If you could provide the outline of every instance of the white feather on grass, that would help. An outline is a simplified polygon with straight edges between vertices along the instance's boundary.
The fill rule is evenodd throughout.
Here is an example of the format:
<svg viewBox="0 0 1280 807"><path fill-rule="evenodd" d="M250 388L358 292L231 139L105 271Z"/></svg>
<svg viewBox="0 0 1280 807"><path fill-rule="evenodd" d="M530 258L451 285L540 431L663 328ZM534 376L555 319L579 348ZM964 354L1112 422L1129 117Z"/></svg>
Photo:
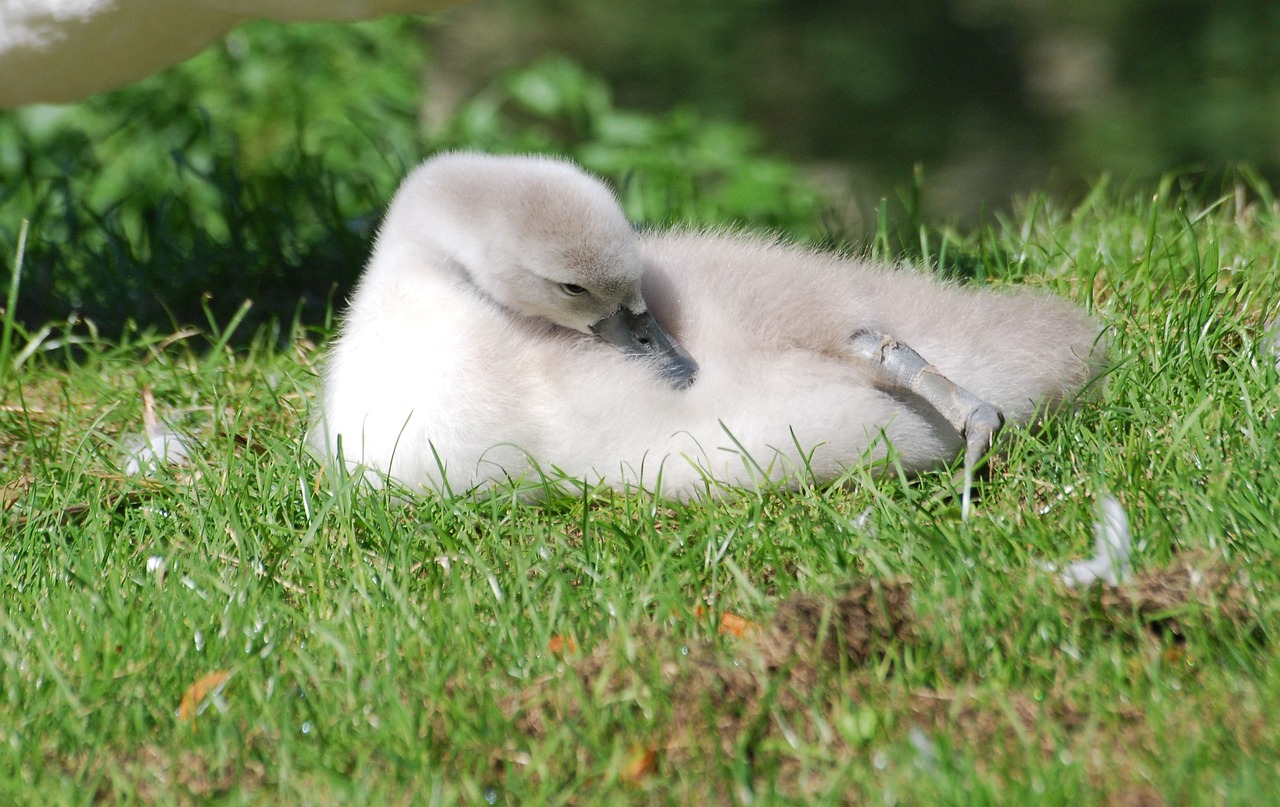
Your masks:
<svg viewBox="0 0 1280 807"><path fill-rule="evenodd" d="M143 435L130 435L122 441L125 457L123 469L128 476L150 473L160 464L187 465L190 451L179 435L160 422L155 413L154 397L150 387L146 385L142 390L144 431Z"/></svg>
<svg viewBox="0 0 1280 807"><path fill-rule="evenodd" d="M1068 588L1087 587L1099 581L1113 585L1124 582L1132 573L1131 563L1132 541L1128 519L1124 509L1116 499L1108 495L1102 498L1099 505L1099 518L1094 522L1095 552L1093 557L1066 565L1060 572L1060 578ZM1057 564L1047 563L1045 568L1056 573L1059 569Z"/></svg>
<svg viewBox="0 0 1280 807"><path fill-rule="evenodd" d="M1277 371L1280 371L1280 316L1278 316L1265 326L1266 332L1262 341L1262 346L1265 352L1270 354L1274 361Z"/></svg>

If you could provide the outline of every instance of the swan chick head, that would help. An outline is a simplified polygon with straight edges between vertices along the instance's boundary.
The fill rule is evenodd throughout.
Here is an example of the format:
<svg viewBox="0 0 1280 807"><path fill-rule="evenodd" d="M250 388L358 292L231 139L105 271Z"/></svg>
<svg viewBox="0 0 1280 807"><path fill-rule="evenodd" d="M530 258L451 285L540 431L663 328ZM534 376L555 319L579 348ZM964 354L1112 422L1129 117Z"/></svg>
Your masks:
<svg viewBox="0 0 1280 807"><path fill-rule="evenodd" d="M387 217L386 231L407 221L410 231L384 232L383 237L410 237L436 252L483 295L518 315L542 319L564 328L598 336L633 356L656 360L663 375L678 389L691 383L697 364L650 314L640 288L645 266L636 247L635 234L609 187L570 163L546 157L449 153L426 161L406 182Z"/></svg>

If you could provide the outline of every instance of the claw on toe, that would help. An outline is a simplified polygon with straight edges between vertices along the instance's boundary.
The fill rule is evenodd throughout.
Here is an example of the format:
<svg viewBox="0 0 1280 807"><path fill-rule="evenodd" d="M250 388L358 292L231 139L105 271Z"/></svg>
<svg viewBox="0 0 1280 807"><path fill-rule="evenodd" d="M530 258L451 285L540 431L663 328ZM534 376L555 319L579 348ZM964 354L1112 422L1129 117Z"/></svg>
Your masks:
<svg viewBox="0 0 1280 807"><path fill-rule="evenodd" d="M954 383L907 344L896 340L892 336L870 329L862 329L852 334L850 342L857 358L864 362L878 385L892 391L909 392L920 397L951 424L965 441L962 504L962 519L967 520L970 509L974 473L986 455L1004 424L1004 416L999 409Z"/></svg>
<svg viewBox="0 0 1280 807"><path fill-rule="evenodd" d="M974 476L975 472L993 445L995 438L1004 426L1004 414L992 404L982 403L967 416L961 435L966 440L962 484L962 502L961 515L962 521L967 521L970 511Z"/></svg>

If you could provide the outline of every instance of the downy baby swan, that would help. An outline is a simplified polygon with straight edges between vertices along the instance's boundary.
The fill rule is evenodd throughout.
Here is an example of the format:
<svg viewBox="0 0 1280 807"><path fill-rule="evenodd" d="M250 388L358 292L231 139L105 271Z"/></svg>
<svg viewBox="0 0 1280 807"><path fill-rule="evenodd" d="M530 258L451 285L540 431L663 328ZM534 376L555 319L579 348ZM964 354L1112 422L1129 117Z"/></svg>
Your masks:
<svg viewBox="0 0 1280 807"><path fill-rule="evenodd" d="M325 367L322 413L312 437L327 454L363 469L376 484L386 476L407 486L460 491L543 474L621 487L640 485L680 498L719 490L719 483L829 481L858 464L893 455L908 473L938 466L966 449L965 513L970 474L1006 418L1019 424L1075 397L1101 369L1098 324L1067 302L1035 292L962 288L924 275L731 232L634 232L607 186L567 162L548 158L452 153L430 159L406 178L390 207Z"/></svg>

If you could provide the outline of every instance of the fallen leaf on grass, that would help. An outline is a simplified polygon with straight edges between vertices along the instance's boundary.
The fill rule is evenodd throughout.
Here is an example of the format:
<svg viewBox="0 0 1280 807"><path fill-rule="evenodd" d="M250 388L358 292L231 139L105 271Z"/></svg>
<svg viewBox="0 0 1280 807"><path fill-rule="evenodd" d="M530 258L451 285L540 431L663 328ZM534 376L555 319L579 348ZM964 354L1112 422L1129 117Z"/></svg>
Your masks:
<svg viewBox="0 0 1280 807"><path fill-rule="evenodd" d="M761 629L759 624L741 616L730 612L723 612L717 626L717 632L721 635L731 635L738 638L742 638ZM701 605L696 605L693 611L695 617L700 619L706 616L707 610Z"/></svg>
<svg viewBox="0 0 1280 807"><path fill-rule="evenodd" d="M19 478L6 483L0 486L0 511L5 511L9 509L26 495L32 484L31 478L25 475Z"/></svg>
<svg viewBox="0 0 1280 807"><path fill-rule="evenodd" d="M738 638L742 638L761 629L760 625L736 614L725 612L721 616L717 630L720 635L731 635Z"/></svg>
<svg viewBox="0 0 1280 807"><path fill-rule="evenodd" d="M1161 656L1167 665L1177 665L1185 663L1189 666L1194 666L1194 662L1190 660L1187 656L1184 645L1178 644L1172 644L1165 648Z"/></svg>
<svg viewBox="0 0 1280 807"><path fill-rule="evenodd" d="M628 752L626 760L619 774L621 780L631 784L636 784L640 782L646 777L656 772L657 753L655 749L649 746L637 743L632 745Z"/></svg>
<svg viewBox="0 0 1280 807"><path fill-rule="evenodd" d="M192 721L194 726L194 720L208 696L218 694L226 684L232 675L230 671L221 670L206 675L200 678L191 685L182 696L177 713L179 721Z"/></svg>
<svg viewBox="0 0 1280 807"><path fill-rule="evenodd" d="M575 641L572 637L566 637L558 635L553 635L549 640L547 646L550 653L557 655L573 654L577 652L577 645Z"/></svg>

